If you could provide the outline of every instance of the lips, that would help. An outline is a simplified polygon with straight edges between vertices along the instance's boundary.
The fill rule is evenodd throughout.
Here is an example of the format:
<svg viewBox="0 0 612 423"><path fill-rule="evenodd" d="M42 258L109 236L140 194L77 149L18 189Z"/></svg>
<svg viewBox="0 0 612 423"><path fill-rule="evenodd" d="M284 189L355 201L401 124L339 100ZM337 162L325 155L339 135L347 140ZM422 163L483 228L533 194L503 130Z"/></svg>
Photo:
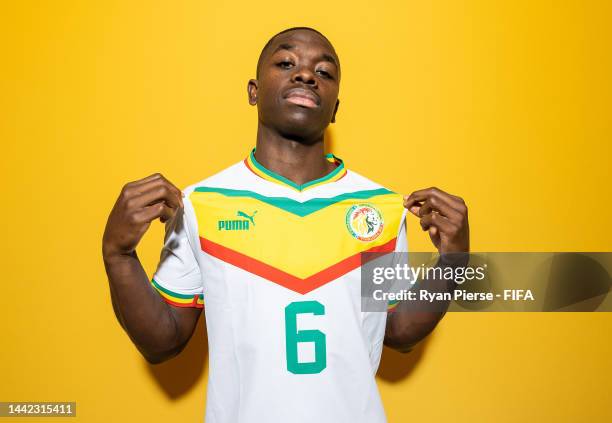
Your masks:
<svg viewBox="0 0 612 423"><path fill-rule="evenodd" d="M292 88L286 92L284 98L290 103L309 108L314 108L320 106L320 100L318 96L313 92L307 89L301 88Z"/></svg>

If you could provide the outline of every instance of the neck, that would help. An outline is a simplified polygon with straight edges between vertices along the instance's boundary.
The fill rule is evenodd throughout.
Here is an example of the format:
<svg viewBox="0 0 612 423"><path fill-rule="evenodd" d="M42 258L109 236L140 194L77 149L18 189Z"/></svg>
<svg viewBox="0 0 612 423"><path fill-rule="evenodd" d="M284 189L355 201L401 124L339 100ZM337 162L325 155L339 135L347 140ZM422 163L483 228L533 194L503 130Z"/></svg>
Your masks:
<svg viewBox="0 0 612 423"><path fill-rule="evenodd" d="M260 122L258 126L255 159L264 167L288 179L297 184L301 185L324 176L333 170L335 166L324 158L324 138L323 134L316 139L306 142L288 138L271 129L264 126Z"/></svg>

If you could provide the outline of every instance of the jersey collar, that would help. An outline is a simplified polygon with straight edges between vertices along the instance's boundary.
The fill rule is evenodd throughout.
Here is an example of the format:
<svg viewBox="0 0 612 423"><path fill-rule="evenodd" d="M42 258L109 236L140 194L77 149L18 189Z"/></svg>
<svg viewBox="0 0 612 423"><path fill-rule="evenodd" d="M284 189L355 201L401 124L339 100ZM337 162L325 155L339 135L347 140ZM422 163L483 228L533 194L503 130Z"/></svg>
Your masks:
<svg viewBox="0 0 612 423"><path fill-rule="evenodd" d="M253 148L249 155L244 161L247 168L260 177L266 180L285 186L289 187L297 191L302 191L313 188L320 185L337 181L346 175L346 171L343 160L330 153L325 155L325 158L329 161L336 164L337 166L333 171L322 177L308 182L304 184L299 185L288 179L266 168L257 161L254 156L255 148Z"/></svg>

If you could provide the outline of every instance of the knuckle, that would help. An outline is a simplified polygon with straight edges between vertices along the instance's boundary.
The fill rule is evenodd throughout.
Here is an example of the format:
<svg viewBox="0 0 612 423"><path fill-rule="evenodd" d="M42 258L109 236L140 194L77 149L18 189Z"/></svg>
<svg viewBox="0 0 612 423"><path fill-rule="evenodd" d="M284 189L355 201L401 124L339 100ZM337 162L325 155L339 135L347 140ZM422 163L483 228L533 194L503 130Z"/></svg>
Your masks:
<svg viewBox="0 0 612 423"><path fill-rule="evenodd" d="M138 213L133 213L129 214L127 219L130 224L134 225L140 223L140 217Z"/></svg>
<svg viewBox="0 0 612 423"><path fill-rule="evenodd" d="M124 188L123 188L120 194L120 198L125 201L129 201L133 194L133 192L132 188L126 187Z"/></svg>
<svg viewBox="0 0 612 423"><path fill-rule="evenodd" d="M163 186L162 187L162 193L165 195L163 196L168 196L172 194L172 190L169 186L165 185Z"/></svg>

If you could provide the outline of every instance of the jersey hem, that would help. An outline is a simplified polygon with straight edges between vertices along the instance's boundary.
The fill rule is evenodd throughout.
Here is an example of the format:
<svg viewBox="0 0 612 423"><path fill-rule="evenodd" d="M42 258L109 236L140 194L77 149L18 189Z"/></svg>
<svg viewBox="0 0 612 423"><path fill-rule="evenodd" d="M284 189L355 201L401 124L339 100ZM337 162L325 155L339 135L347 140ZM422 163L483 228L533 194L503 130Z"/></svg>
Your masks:
<svg viewBox="0 0 612 423"><path fill-rule="evenodd" d="M172 291L166 288L159 284L153 277L150 282L153 287L160 295L164 301L172 305L180 307L186 307L203 308L204 302L203 294L183 294Z"/></svg>

